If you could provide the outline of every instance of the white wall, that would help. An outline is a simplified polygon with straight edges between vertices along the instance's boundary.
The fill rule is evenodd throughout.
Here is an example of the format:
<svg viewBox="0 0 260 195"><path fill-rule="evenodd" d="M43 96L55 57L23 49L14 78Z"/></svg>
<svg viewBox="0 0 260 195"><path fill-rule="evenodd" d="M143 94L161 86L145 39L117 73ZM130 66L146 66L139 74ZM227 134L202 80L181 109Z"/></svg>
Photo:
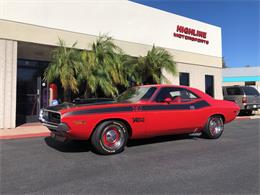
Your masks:
<svg viewBox="0 0 260 195"><path fill-rule="evenodd" d="M145 44L150 45L154 45L172 49L180 50L218 57L222 57L221 40L221 28L173 14L125 0L80 0L76 1L70 0L66 1L62 0L48 1L50 0L0 0L0 19L14 21L63 30L93 35L99 35L99 33L107 33L115 39ZM177 38L172 36L176 29L177 25L181 25L207 32L207 40L209 40L209 45L205 44Z"/></svg>
<svg viewBox="0 0 260 195"><path fill-rule="evenodd" d="M0 39L0 93L0 129L3 128L15 128L16 106L16 89L17 67L17 42L15 41L6 40Z"/></svg>
<svg viewBox="0 0 260 195"><path fill-rule="evenodd" d="M212 67L200 66L195 66L192 64L176 63L178 72L177 75L173 76L168 73L164 70L163 71L164 76L166 76L172 84L179 85L179 74L180 72L184 72L189 73L190 79L190 87L193 87L205 92L205 75L213 75L214 77L214 98L217 99L223 99L222 88L222 83L220 82L222 78L222 73L221 68Z"/></svg>

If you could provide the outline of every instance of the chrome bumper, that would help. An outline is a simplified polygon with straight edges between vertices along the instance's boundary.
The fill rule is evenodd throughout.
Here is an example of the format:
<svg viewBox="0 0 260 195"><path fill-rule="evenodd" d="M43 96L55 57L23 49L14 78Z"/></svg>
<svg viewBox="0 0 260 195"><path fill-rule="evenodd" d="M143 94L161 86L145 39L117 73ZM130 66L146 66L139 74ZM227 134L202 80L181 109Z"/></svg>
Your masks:
<svg viewBox="0 0 260 195"><path fill-rule="evenodd" d="M64 136L68 133L69 129L69 128L65 123L61 123L56 125L57 124L53 124L47 123L46 122L42 124L47 127L49 130L55 134L59 135Z"/></svg>
<svg viewBox="0 0 260 195"><path fill-rule="evenodd" d="M249 104L245 106L245 109L250 109L255 110L260 109L260 104Z"/></svg>

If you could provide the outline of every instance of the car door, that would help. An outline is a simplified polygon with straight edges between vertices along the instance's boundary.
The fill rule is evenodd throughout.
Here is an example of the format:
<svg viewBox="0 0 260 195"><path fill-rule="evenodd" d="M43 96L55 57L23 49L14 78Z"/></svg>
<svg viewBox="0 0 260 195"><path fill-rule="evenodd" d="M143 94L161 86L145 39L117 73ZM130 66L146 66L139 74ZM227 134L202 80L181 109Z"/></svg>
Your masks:
<svg viewBox="0 0 260 195"><path fill-rule="evenodd" d="M146 113L146 122L147 132L150 136L171 134L178 133L182 133L195 132L204 122L205 117L201 108L207 107L207 103L195 94L188 90L183 88L171 87L163 87L157 95L152 104L145 106L142 108ZM169 100L170 97L171 101L165 102L165 98Z"/></svg>

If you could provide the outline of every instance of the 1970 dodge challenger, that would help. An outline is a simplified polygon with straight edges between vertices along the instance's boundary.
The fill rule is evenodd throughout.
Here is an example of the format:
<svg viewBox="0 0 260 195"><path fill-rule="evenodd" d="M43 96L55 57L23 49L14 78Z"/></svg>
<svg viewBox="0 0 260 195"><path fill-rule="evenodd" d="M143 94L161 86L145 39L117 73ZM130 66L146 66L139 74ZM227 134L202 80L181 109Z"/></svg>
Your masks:
<svg viewBox="0 0 260 195"><path fill-rule="evenodd" d="M123 151L128 139L148 138L161 135L178 134L201 132L208 138L215 139L220 137L224 129L224 124L233 121L239 112L239 107L233 102L215 99L197 89L183 86L165 85L146 85L130 88L113 101L100 101L96 103L78 104L66 103L46 108L41 110L39 119L50 130L53 137L59 140L71 139L76 140L86 140L90 139L93 146L100 154L113 154Z"/></svg>

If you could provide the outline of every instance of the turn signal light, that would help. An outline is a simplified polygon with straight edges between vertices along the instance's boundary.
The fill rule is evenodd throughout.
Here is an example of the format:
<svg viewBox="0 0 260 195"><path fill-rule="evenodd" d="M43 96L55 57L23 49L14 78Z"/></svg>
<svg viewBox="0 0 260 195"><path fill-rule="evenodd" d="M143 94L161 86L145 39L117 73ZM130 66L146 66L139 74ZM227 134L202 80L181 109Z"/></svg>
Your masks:
<svg viewBox="0 0 260 195"><path fill-rule="evenodd" d="M85 125L86 123L86 121L84 120L76 120L72 122L76 125Z"/></svg>
<svg viewBox="0 0 260 195"><path fill-rule="evenodd" d="M243 97L242 99L242 103L247 103L247 97Z"/></svg>

